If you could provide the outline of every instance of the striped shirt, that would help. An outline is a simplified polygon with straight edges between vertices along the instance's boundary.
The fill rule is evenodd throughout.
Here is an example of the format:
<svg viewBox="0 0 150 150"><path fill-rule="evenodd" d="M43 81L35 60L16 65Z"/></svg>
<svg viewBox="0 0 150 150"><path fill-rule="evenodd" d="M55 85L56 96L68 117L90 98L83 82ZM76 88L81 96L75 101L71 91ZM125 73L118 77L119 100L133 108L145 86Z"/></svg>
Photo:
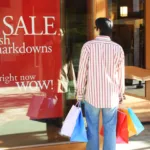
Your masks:
<svg viewBox="0 0 150 150"><path fill-rule="evenodd" d="M124 81L124 53L122 47L116 43L112 41L109 37L105 36L98 36L97 38L84 44L82 48L81 53L79 65L79 69L77 83L77 99L80 100L85 100L97 108L110 108L118 106L119 102L119 97L123 95L124 93L125 86Z"/></svg>

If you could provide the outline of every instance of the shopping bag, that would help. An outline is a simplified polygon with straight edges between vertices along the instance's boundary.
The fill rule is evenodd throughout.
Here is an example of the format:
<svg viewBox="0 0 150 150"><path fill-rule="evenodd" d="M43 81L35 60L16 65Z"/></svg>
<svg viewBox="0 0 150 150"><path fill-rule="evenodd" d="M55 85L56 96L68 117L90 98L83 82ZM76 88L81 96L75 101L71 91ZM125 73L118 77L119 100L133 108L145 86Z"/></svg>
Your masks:
<svg viewBox="0 0 150 150"><path fill-rule="evenodd" d="M116 143L119 144L124 143L128 143L128 134L127 119L127 115L125 113L118 110L117 116L117 120L116 133ZM104 129L102 126L100 133L103 137L104 134Z"/></svg>
<svg viewBox="0 0 150 150"><path fill-rule="evenodd" d="M128 132L128 136L130 137L133 136L137 134L136 130L134 126L134 124L132 120L128 111L128 107L127 109L125 108L120 108L122 109L118 109L123 112L127 115Z"/></svg>
<svg viewBox="0 0 150 150"><path fill-rule="evenodd" d="M70 110L68 114L63 123L63 125L61 129L60 134L66 136L71 137L72 134L76 125L76 122L81 112L81 109L78 105L78 104L74 105L73 105Z"/></svg>
<svg viewBox="0 0 150 150"><path fill-rule="evenodd" d="M130 107L128 110L128 112L131 118L133 123L134 123L134 127L135 127L137 133L135 134L137 135L141 133L144 129L144 127L136 115Z"/></svg>
<svg viewBox="0 0 150 150"><path fill-rule="evenodd" d="M83 116L82 111L81 111L77 119L76 124L70 139L71 142L88 142L86 129L85 128L84 120Z"/></svg>
<svg viewBox="0 0 150 150"><path fill-rule="evenodd" d="M118 115L117 119L118 119L117 123L116 134L116 142L121 144L122 143L128 143L128 132L127 119L127 115L124 113L120 111L118 111Z"/></svg>
<svg viewBox="0 0 150 150"><path fill-rule="evenodd" d="M32 98L30 103L29 106L27 114L28 117L29 115L30 119L39 119L56 118L61 117L63 116L62 103L62 96L58 94L58 96L57 94L58 100L54 99L56 98L46 98L43 96L33 96L33 98Z"/></svg>
<svg viewBox="0 0 150 150"><path fill-rule="evenodd" d="M27 115L28 116L32 118L37 118L39 113L40 108L44 100L44 96L33 96L33 97L30 102L28 110Z"/></svg>

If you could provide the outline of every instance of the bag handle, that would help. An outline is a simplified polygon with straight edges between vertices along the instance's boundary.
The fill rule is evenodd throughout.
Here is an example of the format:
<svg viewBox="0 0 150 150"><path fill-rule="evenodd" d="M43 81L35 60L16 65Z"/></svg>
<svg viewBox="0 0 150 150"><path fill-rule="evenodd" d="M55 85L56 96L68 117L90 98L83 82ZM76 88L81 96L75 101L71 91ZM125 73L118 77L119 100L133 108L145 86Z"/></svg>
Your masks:
<svg viewBox="0 0 150 150"><path fill-rule="evenodd" d="M122 106L119 105L118 109L123 109L128 110L128 107Z"/></svg>
<svg viewBox="0 0 150 150"><path fill-rule="evenodd" d="M77 100L76 104L75 105L76 107L80 107L81 101Z"/></svg>

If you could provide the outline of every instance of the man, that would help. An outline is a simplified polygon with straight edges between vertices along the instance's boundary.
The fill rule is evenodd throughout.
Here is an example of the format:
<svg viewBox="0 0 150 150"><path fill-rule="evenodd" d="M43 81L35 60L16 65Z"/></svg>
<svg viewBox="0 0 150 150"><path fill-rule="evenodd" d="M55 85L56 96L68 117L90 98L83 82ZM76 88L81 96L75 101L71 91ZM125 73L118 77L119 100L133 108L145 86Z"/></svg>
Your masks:
<svg viewBox="0 0 150 150"><path fill-rule="evenodd" d="M100 35L95 39L91 41L86 42L83 46L81 53L79 66L79 70L77 84L77 100L83 100L85 113L87 124L87 133L88 137L87 150L99 150L99 120L100 110L102 110L103 121L104 131L104 145L103 150L116 150L116 132L117 114L117 110L119 103L123 96L125 87L124 84L124 53L122 47L115 42L111 41L110 37L112 33L113 23L109 19L105 18L99 18L95 20L96 28Z"/></svg>

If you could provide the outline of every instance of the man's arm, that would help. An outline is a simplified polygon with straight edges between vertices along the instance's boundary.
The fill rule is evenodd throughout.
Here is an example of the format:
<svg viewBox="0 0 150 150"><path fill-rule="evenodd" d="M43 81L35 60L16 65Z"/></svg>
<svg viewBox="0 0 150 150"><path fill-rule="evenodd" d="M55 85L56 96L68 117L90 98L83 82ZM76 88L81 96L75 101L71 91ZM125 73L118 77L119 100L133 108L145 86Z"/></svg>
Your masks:
<svg viewBox="0 0 150 150"><path fill-rule="evenodd" d="M77 100L83 100L84 98L84 96L86 88L87 78L88 69L89 53L89 49L88 47L84 45L81 51L81 54L79 64L79 68L77 82Z"/></svg>
<svg viewBox="0 0 150 150"><path fill-rule="evenodd" d="M121 47L121 52L120 57L118 72L119 86L119 96L121 102L124 98L125 86L125 59L123 50Z"/></svg>

